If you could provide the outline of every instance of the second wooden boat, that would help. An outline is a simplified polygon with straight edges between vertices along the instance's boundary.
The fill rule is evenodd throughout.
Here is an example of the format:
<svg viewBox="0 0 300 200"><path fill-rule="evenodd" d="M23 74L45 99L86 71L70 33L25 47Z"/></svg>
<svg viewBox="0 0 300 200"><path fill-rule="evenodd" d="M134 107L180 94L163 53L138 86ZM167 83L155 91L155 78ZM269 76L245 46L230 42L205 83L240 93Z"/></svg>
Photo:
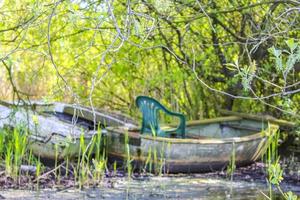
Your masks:
<svg viewBox="0 0 300 200"><path fill-rule="evenodd" d="M89 145L93 137L102 133L98 131L98 128L102 129L108 126L116 126L135 127L134 121L125 115L108 111L93 109L86 107L63 103L51 103L31 102L29 103L16 105L15 103L2 101L0 107L0 128L7 128L11 129L21 127L26 130L28 130L28 139L29 147L35 155L45 159L59 159L72 158L77 157L81 152L80 141L81 137L85 146ZM97 149L101 150L103 147Z"/></svg>

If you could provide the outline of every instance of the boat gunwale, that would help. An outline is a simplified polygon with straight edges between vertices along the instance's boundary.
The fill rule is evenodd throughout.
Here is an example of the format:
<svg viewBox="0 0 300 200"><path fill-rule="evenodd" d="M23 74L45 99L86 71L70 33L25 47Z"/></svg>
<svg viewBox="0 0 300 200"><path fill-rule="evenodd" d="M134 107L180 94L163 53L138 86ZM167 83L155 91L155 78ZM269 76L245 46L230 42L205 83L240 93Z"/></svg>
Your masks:
<svg viewBox="0 0 300 200"><path fill-rule="evenodd" d="M150 135L144 135L139 133L139 137L142 139L151 140L161 142L173 143L180 144L178 143L185 144L221 144L230 143L237 142L235 143L243 142L247 142L253 140L266 138L268 136L279 129L279 126L270 122L268 122L268 127L254 134L249 135L240 137L233 137L221 139L217 138L213 139L209 138L201 138L197 139L191 138L174 138L160 137L158 136L154 137ZM201 124L206 124L232 121L248 119L237 116L230 116L228 117L222 117L210 119L199 120L191 121L187 123L187 126L195 126ZM124 134L124 132L132 132L132 130L128 129L121 129L121 127L108 127L105 129L109 132L119 133L120 134ZM129 137L133 137L129 134L128 135Z"/></svg>

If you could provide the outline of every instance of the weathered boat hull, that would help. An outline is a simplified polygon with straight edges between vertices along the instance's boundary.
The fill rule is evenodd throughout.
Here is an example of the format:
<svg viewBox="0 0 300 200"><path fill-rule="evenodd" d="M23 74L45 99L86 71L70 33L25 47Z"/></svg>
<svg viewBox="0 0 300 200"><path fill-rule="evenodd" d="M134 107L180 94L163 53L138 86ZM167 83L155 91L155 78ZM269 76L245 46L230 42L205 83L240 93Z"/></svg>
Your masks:
<svg viewBox="0 0 300 200"><path fill-rule="evenodd" d="M79 156L82 150L80 146L80 142L86 146L89 144L97 133L101 134L98 130L98 125L102 128L106 126L114 126L119 125L135 127L135 126L130 119L120 115L120 119L116 114L111 114L107 112L102 112L84 107L61 103L43 104L34 104L34 110L30 107L19 106L16 110L10 107L13 105L7 102L5 106L0 105L0 128L6 127L13 128L21 126L25 128L29 131L28 139L29 147L35 155L45 159L56 159L60 160L68 157L73 158ZM95 145L103 145L102 142ZM99 150L101 148L94 148Z"/></svg>
<svg viewBox="0 0 300 200"><path fill-rule="evenodd" d="M149 170L152 165L152 170L158 170L164 172L174 173L183 172L187 173L198 172L211 171L223 169L227 166L234 151L235 159L235 164L239 166L251 163L258 159L266 149L266 144L268 140L268 135L276 132L278 128L276 125L268 124L268 126L260 130L253 128L261 125L261 122L255 122L243 119L239 117L227 117L223 118L189 123L187 127L187 136L193 134L192 138L178 139L180 138L171 138L155 137L148 135L142 135L137 131L125 131L120 128L107 128L107 150L110 161L132 160L135 167ZM210 135L217 134L217 126L222 123L234 125L239 124L244 125L251 122L252 126L245 127L252 130L250 135L239 137L233 137L234 131L232 131L222 138L214 136L211 138L198 136L198 138L194 140L196 131L195 127L205 130L204 126L211 131ZM245 134L247 131L239 131L240 134ZM227 128L222 124L224 130Z"/></svg>

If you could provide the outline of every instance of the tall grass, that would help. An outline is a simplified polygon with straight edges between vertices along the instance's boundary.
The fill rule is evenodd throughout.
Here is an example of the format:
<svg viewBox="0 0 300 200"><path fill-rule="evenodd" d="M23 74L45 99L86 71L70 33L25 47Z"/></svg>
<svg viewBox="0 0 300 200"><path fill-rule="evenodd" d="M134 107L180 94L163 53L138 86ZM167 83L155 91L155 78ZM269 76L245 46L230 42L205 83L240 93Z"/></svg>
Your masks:
<svg viewBox="0 0 300 200"><path fill-rule="evenodd" d="M5 162L5 173L8 175L14 177L12 178L17 178L20 172L19 170L23 160L25 160L24 157L26 151L27 143L27 132L23 131L23 129L21 128L15 128L13 131L4 129L0 131L0 156Z"/></svg>
<svg viewBox="0 0 300 200"><path fill-rule="evenodd" d="M268 146L265 154L263 158L267 167L266 169L267 175L267 179L269 187L269 196L265 195L268 199L273 199L273 186L275 186L281 194L286 200L297 200L297 196L290 191L289 192L285 192L281 189L280 184L283 179L283 169L281 168L280 161L280 157L278 154L278 144L280 132L279 131L275 132L273 132L269 128L269 137L267 142L267 146Z"/></svg>
<svg viewBox="0 0 300 200"><path fill-rule="evenodd" d="M36 177L39 177L41 175L41 171L42 165L40 161L40 159L39 157L36 163L36 174L35 172ZM37 179L36 188L39 189L39 179Z"/></svg>
<svg viewBox="0 0 300 200"><path fill-rule="evenodd" d="M144 171L147 171L147 168L151 173L152 169L153 162L152 155L152 147L149 147L148 149L148 153L147 158L145 162L144 169Z"/></svg>
<svg viewBox="0 0 300 200"><path fill-rule="evenodd" d="M106 140L105 136L103 139L102 134L100 128L98 128L97 135L93 138L92 142L92 146L89 153L88 160L90 159L93 151L93 150L97 151L95 153L95 157L92 161L94 168L93 179L100 182L105 173L105 171L107 168L107 164L106 145Z"/></svg>
<svg viewBox="0 0 300 200"><path fill-rule="evenodd" d="M232 145L232 152L230 157L228 166L227 167L227 176L230 176L230 180L233 181L233 175L236 168L236 151L235 142L233 142Z"/></svg>
<svg viewBox="0 0 300 200"><path fill-rule="evenodd" d="M81 188L85 185L96 184L101 181L104 175L107 168L107 159L105 146L106 144L106 138L102 136L102 132L100 128L98 128L96 133L90 140L86 140L83 132L81 135L79 141L79 147L77 164L73 171L77 185Z"/></svg>
<svg viewBox="0 0 300 200"><path fill-rule="evenodd" d="M36 178L34 180L37 189L39 188L40 178L53 174L56 183L59 185L62 177L62 170L65 169L64 178L74 178L75 185L78 185L81 189L84 185L95 184L101 181L107 168L107 160L106 151L104 147L105 143L105 139L102 135L100 128L97 132L89 141L83 133L78 140L78 153L77 162L73 158L65 157L63 162L60 161L61 157L60 153L65 152L56 144L52 146L55 153L54 168L50 168L49 171L44 173L45 168L38 157L34 155L30 145L34 141L30 141L30 137L25 128L21 127L10 130L11 129L0 129L0 170L2 167L5 171L5 175L13 177L17 181L21 174L21 165L29 165L34 166L35 172L34 174ZM25 175L31 177L32 175L27 172ZM67 139L66 142L70 142ZM75 146L77 143L73 143ZM46 145L52 145L51 143ZM84 155L83 152L87 152ZM70 170L71 167L74 170Z"/></svg>
<svg viewBox="0 0 300 200"><path fill-rule="evenodd" d="M125 135L125 139L124 141L125 145L125 149L124 149L126 157L125 162L126 162L125 165L125 169L127 170L127 174L129 180L130 178L131 177L133 168L132 167L132 163L133 159L132 161L130 151L129 138L128 131L126 131Z"/></svg>
<svg viewBox="0 0 300 200"><path fill-rule="evenodd" d="M151 127L153 139L154 139L152 145L146 148L148 148L149 149L144 149L144 152L147 152L147 157L144 163L143 171L145 172L146 171L152 172L158 175L161 175L166 172L166 162L167 158L165 158L165 155L167 150L169 151L171 147L170 143L166 144L166 142L162 142L162 145L156 145L155 143L157 136L157 134L154 128ZM166 147L167 145L167 149Z"/></svg>

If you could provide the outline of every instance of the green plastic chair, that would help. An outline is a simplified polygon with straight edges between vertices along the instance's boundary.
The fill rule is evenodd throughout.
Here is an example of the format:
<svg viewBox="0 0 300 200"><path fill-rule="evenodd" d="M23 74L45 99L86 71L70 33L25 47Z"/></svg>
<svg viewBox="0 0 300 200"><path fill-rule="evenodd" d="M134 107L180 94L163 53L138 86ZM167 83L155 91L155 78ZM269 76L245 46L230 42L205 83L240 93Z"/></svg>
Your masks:
<svg viewBox="0 0 300 200"><path fill-rule="evenodd" d="M153 133L154 130L156 134L156 135L162 137L166 137L170 136L167 134L176 134L176 138L177 137L185 138L185 126L186 122L185 117L184 115L180 113L172 112L167 109L160 103L156 100L152 98L145 96L138 96L136 99L136 104L142 113L143 116L142 121L141 134L146 133ZM162 111L167 114L173 116L178 117L180 120L178 127L171 130L162 130L160 126L159 121L158 115L159 111Z"/></svg>

